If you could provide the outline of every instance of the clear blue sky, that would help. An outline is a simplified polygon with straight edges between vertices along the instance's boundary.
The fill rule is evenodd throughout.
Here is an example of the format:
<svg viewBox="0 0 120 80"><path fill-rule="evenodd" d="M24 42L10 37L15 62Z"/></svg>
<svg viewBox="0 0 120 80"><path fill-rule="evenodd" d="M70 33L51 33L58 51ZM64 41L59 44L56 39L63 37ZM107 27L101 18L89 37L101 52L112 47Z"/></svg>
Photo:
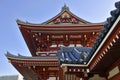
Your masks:
<svg viewBox="0 0 120 80"><path fill-rule="evenodd" d="M16 55L19 53L22 55L29 56L30 56L30 53L22 36L20 32L16 23L16 19L19 19L23 21L26 21L34 23L41 23L53 17L61 11L61 7L66 3L69 7L71 11L72 12L79 17L84 19L90 22L94 22L94 23L98 22L102 22L106 20L106 18L110 16L110 11L114 9L114 3L118 1L119 0L0 0L0 76L5 75L9 75L18 74L17 70L10 64L5 56L5 53L8 51Z"/></svg>

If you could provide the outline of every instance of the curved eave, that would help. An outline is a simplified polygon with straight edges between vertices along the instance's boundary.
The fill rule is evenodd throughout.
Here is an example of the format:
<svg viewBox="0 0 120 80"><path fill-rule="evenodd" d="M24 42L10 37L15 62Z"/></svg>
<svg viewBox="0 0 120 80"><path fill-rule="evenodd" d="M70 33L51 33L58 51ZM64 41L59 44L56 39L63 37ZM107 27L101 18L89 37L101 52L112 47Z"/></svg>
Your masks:
<svg viewBox="0 0 120 80"><path fill-rule="evenodd" d="M39 24L32 23L25 21L27 22L22 21L18 19L16 21L18 25L24 25L37 26L47 26L45 25L50 26L48 23L52 21L61 15L65 12L67 12L74 17L80 21L86 24L87 25L91 25L89 24L94 25L92 24L100 25L104 24L104 22L98 23L92 23L87 21L83 19L78 17L75 15L70 11L66 9L64 10L63 10L58 14L54 17L50 19L49 20ZM51 26L56 25L58 26L63 24L52 24L53 25ZM72 24L73 25L83 25L81 24ZM68 26L69 26L69 25L68 24ZM70 24L70 25L71 25L71 24Z"/></svg>
<svg viewBox="0 0 120 80"><path fill-rule="evenodd" d="M47 60L52 61L54 60L57 61L59 59L56 57L28 57L19 55L19 56L14 55L8 52L7 52L6 56L10 61L12 59L17 60L21 60L34 61L42 61L40 60L49 61Z"/></svg>
<svg viewBox="0 0 120 80"><path fill-rule="evenodd" d="M49 27L45 26L47 27L29 27L25 26L24 28L30 30L32 31L30 32L43 32L52 33L50 32L54 33L53 32L59 33L64 32L70 33L68 32L72 33L70 32L100 32L100 30L104 27L102 26L98 26L94 25L96 26L83 26L85 27L81 26L70 26L64 27L66 26L62 26L58 27L60 26L54 27L53 26Z"/></svg>
<svg viewBox="0 0 120 80"><path fill-rule="evenodd" d="M83 24L35 24L26 22L19 20L16 21L19 26L20 27L24 26L31 27L53 27L51 26L55 27L59 26L57 27L66 26L103 26L104 24L104 22L99 23L95 23Z"/></svg>

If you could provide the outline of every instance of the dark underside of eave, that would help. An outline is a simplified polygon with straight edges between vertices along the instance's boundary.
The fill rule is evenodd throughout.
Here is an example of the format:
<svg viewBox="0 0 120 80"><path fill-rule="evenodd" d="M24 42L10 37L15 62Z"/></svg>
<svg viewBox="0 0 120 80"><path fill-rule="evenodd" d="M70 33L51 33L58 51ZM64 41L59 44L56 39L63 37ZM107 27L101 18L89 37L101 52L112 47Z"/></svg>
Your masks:
<svg viewBox="0 0 120 80"><path fill-rule="evenodd" d="M108 49L108 51L104 56L97 64L91 72L106 72L109 68L110 70L110 68L116 61L120 59L120 39L116 40L116 43L113 43L113 45L110 49L109 51ZM120 35L119 36L120 38Z"/></svg>

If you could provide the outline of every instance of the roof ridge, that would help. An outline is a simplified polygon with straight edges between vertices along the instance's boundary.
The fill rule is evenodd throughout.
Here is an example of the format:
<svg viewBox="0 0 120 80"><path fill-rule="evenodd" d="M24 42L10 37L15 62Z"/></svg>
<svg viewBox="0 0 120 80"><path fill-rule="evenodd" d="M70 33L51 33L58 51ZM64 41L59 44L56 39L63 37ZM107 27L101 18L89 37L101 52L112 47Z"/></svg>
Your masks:
<svg viewBox="0 0 120 80"><path fill-rule="evenodd" d="M65 2L64 5L61 10L61 11L68 10L69 12L69 8L66 4Z"/></svg>

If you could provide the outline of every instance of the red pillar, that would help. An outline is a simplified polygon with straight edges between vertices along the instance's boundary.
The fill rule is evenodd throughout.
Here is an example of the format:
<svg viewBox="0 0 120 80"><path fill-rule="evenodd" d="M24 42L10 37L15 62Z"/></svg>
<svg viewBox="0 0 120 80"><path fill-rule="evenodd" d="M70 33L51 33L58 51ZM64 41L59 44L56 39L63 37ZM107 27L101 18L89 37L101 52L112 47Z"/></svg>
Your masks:
<svg viewBox="0 0 120 80"><path fill-rule="evenodd" d="M60 66L60 73L59 80L63 80L63 70Z"/></svg>
<svg viewBox="0 0 120 80"><path fill-rule="evenodd" d="M56 75L56 80L58 80L58 77Z"/></svg>
<svg viewBox="0 0 120 80"><path fill-rule="evenodd" d="M55 78L56 76L56 80L58 80L58 76L56 72L55 74L56 74Z"/></svg>
<svg viewBox="0 0 120 80"><path fill-rule="evenodd" d="M47 72L48 72L46 68L43 68L44 74L44 80L47 80Z"/></svg>
<svg viewBox="0 0 120 80"><path fill-rule="evenodd" d="M44 80L47 80L47 77L45 73L44 76Z"/></svg>

